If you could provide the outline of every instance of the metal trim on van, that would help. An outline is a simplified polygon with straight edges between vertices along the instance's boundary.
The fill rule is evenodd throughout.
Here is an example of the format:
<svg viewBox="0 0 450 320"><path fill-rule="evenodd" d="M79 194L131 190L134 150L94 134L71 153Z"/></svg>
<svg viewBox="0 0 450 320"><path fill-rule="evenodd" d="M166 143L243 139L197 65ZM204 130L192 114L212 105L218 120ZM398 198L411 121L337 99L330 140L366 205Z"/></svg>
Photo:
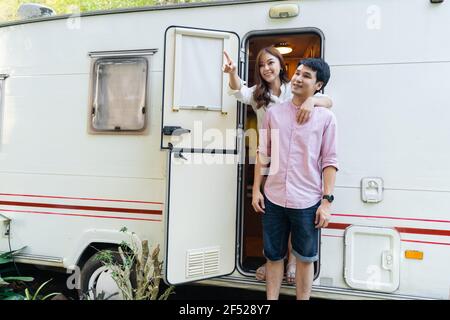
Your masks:
<svg viewBox="0 0 450 320"><path fill-rule="evenodd" d="M127 50L107 51L103 51L89 52L88 55L89 57L94 58L115 57L123 57L136 56L153 55L157 53L159 49L155 48L153 49L149 49Z"/></svg>
<svg viewBox="0 0 450 320"><path fill-rule="evenodd" d="M391 294L376 292L372 292L352 289L332 287L313 285L311 296L312 298L331 299L343 299L343 296L348 299L366 299L375 300L373 299L384 300L388 299L391 300L437 300L431 298L401 294ZM216 279L212 279L202 280L198 282L201 285L210 285L230 287L232 283L233 288L249 289L250 286L253 291L255 285L259 290L264 291L265 289L265 283L257 280L244 278L232 275L230 276L226 276ZM295 295L292 285L286 285L282 283L280 294Z"/></svg>
<svg viewBox="0 0 450 320"><path fill-rule="evenodd" d="M304 28L299 28L279 29L263 30L259 30L251 31L245 34L242 40L241 46L241 50L245 56L247 55L248 43L248 39L255 36L271 36L279 34L286 35L298 34L305 33L315 33L320 36L321 40L321 57L324 58L325 56L325 36L323 32L319 29L314 27L308 27ZM241 78L244 80L248 80L248 67L242 71Z"/></svg>
<svg viewBox="0 0 450 320"><path fill-rule="evenodd" d="M201 3L188 3L176 5L154 6L130 8L121 9L103 10L94 11L82 13L78 15L69 14L24 20L15 21L4 23L0 23L0 28L18 25L65 19L72 19L75 17L84 17L106 15L114 14L131 13L167 10L181 9L200 8L205 7L228 6L243 4L249 4L271 2L278 2L280 1L268 0L238 0L234 1L228 0L223 0L207 3L199 2Z"/></svg>
<svg viewBox="0 0 450 320"><path fill-rule="evenodd" d="M15 262L28 264L35 264L47 266L59 267L63 268L64 266L64 262L62 258L58 257L45 256L28 254L22 254L14 256L14 260Z"/></svg>

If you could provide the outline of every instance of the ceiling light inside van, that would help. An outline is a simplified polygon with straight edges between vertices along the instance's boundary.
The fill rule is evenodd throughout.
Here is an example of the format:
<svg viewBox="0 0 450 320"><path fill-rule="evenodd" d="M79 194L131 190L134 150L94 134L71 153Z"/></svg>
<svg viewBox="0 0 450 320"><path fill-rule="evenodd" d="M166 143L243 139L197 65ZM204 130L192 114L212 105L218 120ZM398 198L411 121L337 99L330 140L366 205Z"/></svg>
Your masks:
<svg viewBox="0 0 450 320"><path fill-rule="evenodd" d="M283 55L285 55L291 53L293 50L291 46L287 43L283 42L284 43L279 43L275 45L275 48Z"/></svg>

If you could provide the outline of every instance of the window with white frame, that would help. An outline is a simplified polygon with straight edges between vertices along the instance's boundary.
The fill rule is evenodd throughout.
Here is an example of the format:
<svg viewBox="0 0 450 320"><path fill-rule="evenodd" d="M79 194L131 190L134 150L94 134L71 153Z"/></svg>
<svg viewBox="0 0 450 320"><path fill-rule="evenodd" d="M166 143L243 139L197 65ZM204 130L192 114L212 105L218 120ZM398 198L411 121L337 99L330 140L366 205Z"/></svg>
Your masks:
<svg viewBox="0 0 450 320"><path fill-rule="evenodd" d="M146 123L146 95L148 62L146 58L140 57L106 57L96 59L93 66L91 104L92 109L91 128L95 131L141 131L145 129Z"/></svg>
<svg viewBox="0 0 450 320"><path fill-rule="evenodd" d="M188 109L195 109L217 111L223 111L223 96L228 84L222 71L223 59L223 50L229 51L230 33L212 31L181 28L177 28L175 32L174 90L173 105L173 110Z"/></svg>

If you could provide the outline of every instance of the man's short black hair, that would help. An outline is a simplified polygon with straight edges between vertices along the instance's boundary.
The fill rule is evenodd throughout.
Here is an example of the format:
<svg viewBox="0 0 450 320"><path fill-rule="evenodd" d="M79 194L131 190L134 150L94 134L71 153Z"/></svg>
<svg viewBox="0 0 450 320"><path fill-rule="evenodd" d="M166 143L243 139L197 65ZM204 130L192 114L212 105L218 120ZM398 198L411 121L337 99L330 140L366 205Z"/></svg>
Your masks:
<svg viewBox="0 0 450 320"><path fill-rule="evenodd" d="M330 68L328 64L323 59L319 58L306 58L308 59L303 59L298 63L297 68L301 65L307 66L316 72L316 77L318 82L322 82L323 84L321 89L323 89L327 84L330 78Z"/></svg>

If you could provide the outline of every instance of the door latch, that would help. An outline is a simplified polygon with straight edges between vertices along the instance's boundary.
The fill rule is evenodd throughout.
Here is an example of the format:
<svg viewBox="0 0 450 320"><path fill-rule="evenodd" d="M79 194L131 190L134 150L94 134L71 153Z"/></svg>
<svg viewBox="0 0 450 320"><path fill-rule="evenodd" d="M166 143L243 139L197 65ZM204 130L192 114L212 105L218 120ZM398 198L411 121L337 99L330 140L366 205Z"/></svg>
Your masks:
<svg viewBox="0 0 450 320"><path fill-rule="evenodd" d="M382 265L383 269L387 270L391 270L393 269L394 261L394 257L392 252L388 250L382 252Z"/></svg>
<svg viewBox="0 0 450 320"><path fill-rule="evenodd" d="M185 158L181 151L178 152L174 153L174 157L178 159L180 158L184 160L187 160L186 156Z"/></svg>
<svg viewBox="0 0 450 320"><path fill-rule="evenodd" d="M179 136L186 133L190 133L191 131L191 130L183 128L179 126L164 126L162 130L162 132L164 135L171 136Z"/></svg>

